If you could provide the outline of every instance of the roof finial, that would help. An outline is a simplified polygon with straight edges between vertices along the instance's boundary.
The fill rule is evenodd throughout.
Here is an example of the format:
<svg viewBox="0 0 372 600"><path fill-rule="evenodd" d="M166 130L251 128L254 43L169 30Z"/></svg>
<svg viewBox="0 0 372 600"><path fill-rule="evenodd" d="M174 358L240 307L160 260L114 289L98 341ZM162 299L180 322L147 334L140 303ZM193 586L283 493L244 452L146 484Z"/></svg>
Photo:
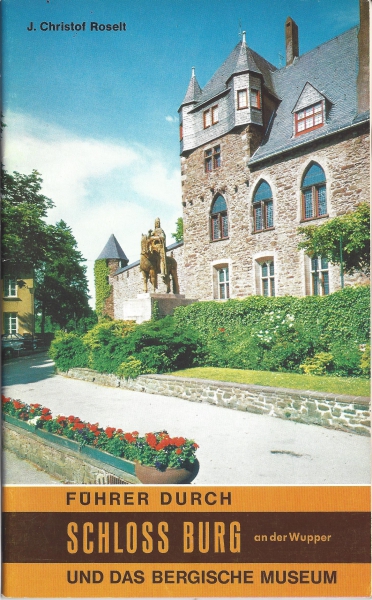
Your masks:
<svg viewBox="0 0 372 600"><path fill-rule="evenodd" d="M192 78L196 77L195 76L195 67L192 67Z"/></svg>
<svg viewBox="0 0 372 600"><path fill-rule="evenodd" d="M242 45L246 45L246 31L243 31L242 34Z"/></svg>

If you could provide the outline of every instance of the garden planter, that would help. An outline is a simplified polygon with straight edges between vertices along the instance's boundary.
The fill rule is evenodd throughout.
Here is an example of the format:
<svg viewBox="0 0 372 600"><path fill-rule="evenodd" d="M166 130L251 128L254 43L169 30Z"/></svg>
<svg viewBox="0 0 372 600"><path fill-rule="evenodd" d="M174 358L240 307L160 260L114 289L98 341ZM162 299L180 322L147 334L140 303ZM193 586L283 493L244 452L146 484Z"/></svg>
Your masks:
<svg viewBox="0 0 372 600"><path fill-rule="evenodd" d="M106 452L87 445L81 448L81 453L91 458L107 464L120 470L130 474L134 475L136 474L135 467L135 463L126 459L119 457L113 455Z"/></svg>
<svg viewBox="0 0 372 600"><path fill-rule="evenodd" d="M186 484L191 482L196 476L199 470L199 463L197 459L190 467L190 469L182 468L177 469L175 468L168 468L164 471L160 471L152 466L146 466L136 462L136 468L135 470L137 478L144 484L159 484L163 485L176 484Z"/></svg>
<svg viewBox="0 0 372 600"><path fill-rule="evenodd" d="M79 443L75 441L43 430L38 428L33 431L37 436L47 441L69 449L79 453L80 450Z"/></svg>
<svg viewBox="0 0 372 600"><path fill-rule="evenodd" d="M7 414L3 414L3 419L4 421L21 428L32 433L35 433L35 425L32 425L27 422Z"/></svg>

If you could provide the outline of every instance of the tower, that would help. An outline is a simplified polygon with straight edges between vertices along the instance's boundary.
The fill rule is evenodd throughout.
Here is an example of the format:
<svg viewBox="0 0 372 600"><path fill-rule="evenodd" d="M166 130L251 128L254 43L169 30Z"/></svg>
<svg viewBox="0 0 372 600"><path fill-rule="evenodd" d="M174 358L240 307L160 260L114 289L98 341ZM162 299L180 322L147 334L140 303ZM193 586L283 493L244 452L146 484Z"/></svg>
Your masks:
<svg viewBox="0 0 372 600"><path fill-rule="evenodd" d="M96 300L96 310L99 318L106 316L114 318L114 295L112 281L113 276L117 270L127 265L129 261L119 243L113 233L109 238L104 248L96 260L94 268Z"/></svg>

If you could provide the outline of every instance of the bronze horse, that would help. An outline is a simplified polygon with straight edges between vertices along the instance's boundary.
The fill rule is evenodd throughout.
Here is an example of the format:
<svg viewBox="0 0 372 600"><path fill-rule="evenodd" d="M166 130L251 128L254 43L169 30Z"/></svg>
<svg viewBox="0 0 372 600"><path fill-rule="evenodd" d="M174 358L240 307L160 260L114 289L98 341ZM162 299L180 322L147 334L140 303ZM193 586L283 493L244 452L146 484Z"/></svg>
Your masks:
<svg viewBox="0 0 372 600"><path fill-rule="evenodd" d="M161 272L160 263L161 259L160 255L149 241L146 235L142 234L141 241L140 272L141 271L143 279L143 288L144 292L148 293L148 281L150 280L154 292L158 287L157 275ZM163 280L167 287L167 293L170 293L170 282L172 278L172 292L175 294L179 294L179 288L177 272L177 261L171 256L166 258L166 275L163 276Z"/></svg>

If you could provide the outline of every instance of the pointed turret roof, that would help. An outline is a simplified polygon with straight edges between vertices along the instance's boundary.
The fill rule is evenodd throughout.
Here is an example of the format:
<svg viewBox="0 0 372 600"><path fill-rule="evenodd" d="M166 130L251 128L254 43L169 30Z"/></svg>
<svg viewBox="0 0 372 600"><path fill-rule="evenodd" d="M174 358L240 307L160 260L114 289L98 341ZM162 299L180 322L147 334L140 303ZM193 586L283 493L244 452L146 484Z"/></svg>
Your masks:
<svg viewBox="0 0 372 600"><path fill-rule="evenodd" d="M274 89L272 81L272 73L277 70L275 66L270 63L246 45L245 36L243 34L243 39L238 43L222 65L218 69L202 90L197 99L198 105L208 101L215 96L225 91L227 83L233 75L246 71L250 71L262 76L265 86L272 94L276 95Z"/></svg>
<svg viewBox="0 0 372 600"><path fill-rule="evenodd" d="M117 240L113 233L111 234L104 248L96 260L105 259L118 259L123 260L129 262L129 261L120 245Z"/></svg>
<svg viewBox="0 0 372 600"><path fill-rule="evenodd" d="M192 73L191 77L186 94L183 101L181 106L186 104L193 103L197 102L201 93L201 89L195 75L195 69L196 68L192 67Z"/></svg>

